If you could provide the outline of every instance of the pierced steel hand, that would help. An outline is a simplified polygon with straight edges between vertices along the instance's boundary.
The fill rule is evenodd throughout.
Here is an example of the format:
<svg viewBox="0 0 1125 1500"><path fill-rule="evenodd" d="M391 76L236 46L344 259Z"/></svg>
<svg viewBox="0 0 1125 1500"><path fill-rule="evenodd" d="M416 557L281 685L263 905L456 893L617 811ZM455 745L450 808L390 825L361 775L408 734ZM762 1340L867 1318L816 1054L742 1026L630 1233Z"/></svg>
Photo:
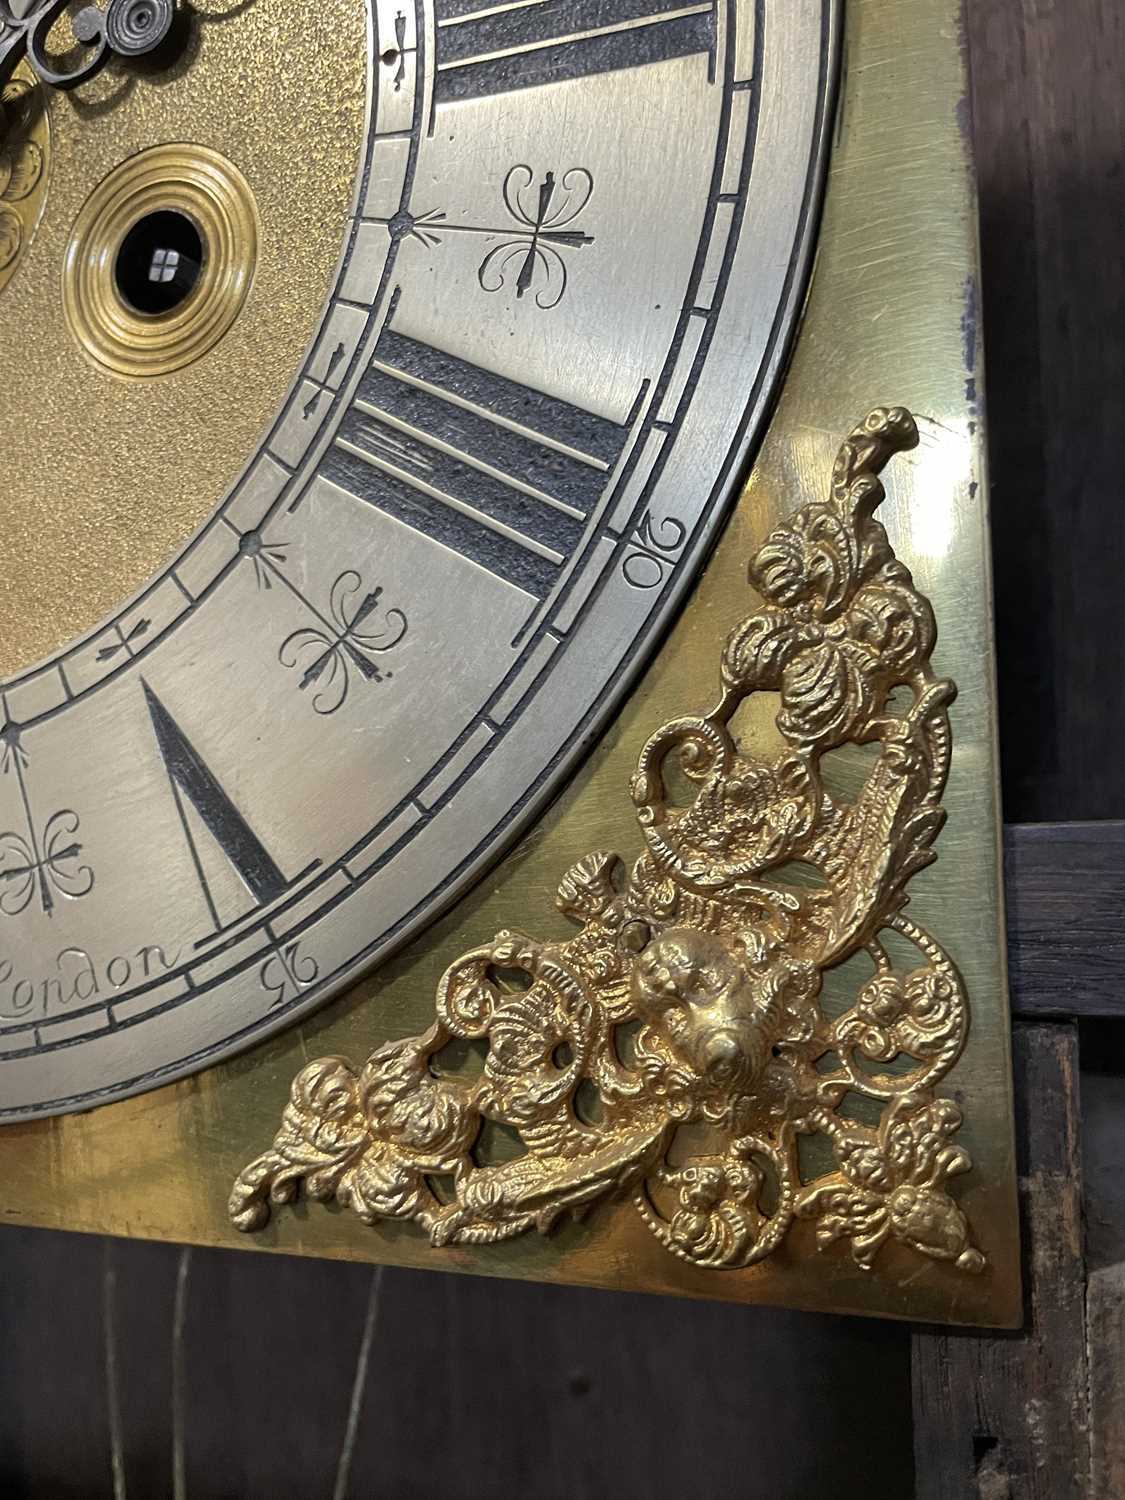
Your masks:
<svg viewBox="0 0 1125 1500"><path fill-rule="evenodd" d="M0 90L7 83L24 55L43 84L68 90L93 77L113 55L134 58L153 52L167 36L175 16L175 0L111 0L104 11L95 5L86 6L75 15L71 24L75 40L88 50L66 71L57 70L47 49L50 32L67 8L70 0L34 0L25 14L17 18L9 0L0 0Z"/></svg>

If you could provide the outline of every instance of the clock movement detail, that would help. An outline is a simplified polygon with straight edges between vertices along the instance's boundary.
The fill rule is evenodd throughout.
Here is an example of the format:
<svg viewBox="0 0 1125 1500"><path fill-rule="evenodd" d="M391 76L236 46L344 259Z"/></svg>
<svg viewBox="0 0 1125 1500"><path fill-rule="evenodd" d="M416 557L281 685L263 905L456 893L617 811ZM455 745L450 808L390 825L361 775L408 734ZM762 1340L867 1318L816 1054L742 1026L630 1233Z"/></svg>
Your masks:
<svg viewBox="0 0 1125 1500"><path fill-rule="evenodd" d="M0 0L0 87L25 56L43 84L68 91L92 79L113 56L132 60L150 55L166 41L176 18L174 0L111 0L104 10L93 4L78 9L70 24L71 37L62 37L63 52L68 42L78 44L81 50L78 60L58 67L55 53L60 43L51 36L56 27L72 8L69 0L39 0L18 16L6 0Z"/></svg>
<svg viewBox="0 0 1125 1500"><path fill-rule="evenodd" d="M909 880L934 859L952 743L948 711L955 685L932 672L935 617L873 515L886 493L877 476L893 454L917 444L916 424L904 408L875 409L842 444L826 501L803 504L764 541L748 573L763 603L730 633L721 656L719 700L708 714L669 721L644 745L630 790L645 848L628 870L614 852L592 852L562 877L557 905L580 929L569 941L545 942L507 930L455 961L438 984L435 1021L423 1034L384 1044L358 1069L337 1056L312 1062L297 1077L274 1144L240 1173L229 1203L236 1227L255 1231L303 1185L314 1200L336 1200L366 1221L411 1220L436 1245L489 1244L585 1214L601 1201L628 1199L669 1252L704 1268L748 1267L775 1252L797 1220L813 1220L819 1248L844 1240L864 1270L890 1241L968 1273L986 1266L949 1184L972 1164L954 1138L962 1120L957 1104L935 1091L964 1048L970 1013L963 980L940 944L904 914ZM737 711L758 693L776 695L777 754L763 758L739 741ZM825 758L845 746L868 746L873 756L853 797L831 789ZM852 960L868 965L843 1006L828 1003L827 977ZM490 1125L517 1146L490 1154L484 1135ZM484 1057L475 1077L463 1066L465 1053Z"/></svg>

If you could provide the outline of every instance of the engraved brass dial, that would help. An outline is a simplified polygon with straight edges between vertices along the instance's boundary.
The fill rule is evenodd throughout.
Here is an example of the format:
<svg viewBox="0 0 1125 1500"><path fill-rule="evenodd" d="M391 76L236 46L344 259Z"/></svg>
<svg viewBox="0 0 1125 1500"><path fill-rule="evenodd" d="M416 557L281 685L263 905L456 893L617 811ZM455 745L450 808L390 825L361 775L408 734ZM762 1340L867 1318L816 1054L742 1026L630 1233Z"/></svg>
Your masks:
<svg viewBox="0 0 1125 1500"><path fill-rule="evenodd" d="M116 57L75 89L31 82L52 158L41 216L0 289L0 366L5 372L4 509L0 641L0 1118L84 1107L188 1072L290 1022L426 922L521 828L593 739L687 587L743 474L781 370L809 268L835 70L836 0L378 0L321 6L310 0L214 0L176 14L161 45L143 58Z"/></svg>

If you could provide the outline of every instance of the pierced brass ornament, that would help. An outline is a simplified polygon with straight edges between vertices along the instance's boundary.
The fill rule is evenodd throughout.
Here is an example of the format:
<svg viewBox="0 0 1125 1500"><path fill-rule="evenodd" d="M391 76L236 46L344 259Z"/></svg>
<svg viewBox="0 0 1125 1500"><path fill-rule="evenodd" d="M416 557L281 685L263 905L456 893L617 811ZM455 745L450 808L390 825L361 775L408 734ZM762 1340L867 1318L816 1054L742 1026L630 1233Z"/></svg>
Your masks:
<svg viewBox="0 0 1125 1500"><path fill-rule="evenodd" d="M931 936L903 915L910 877L933 860L952 745L947 709L956 688L931 670L935 617L872 515L886 494L877 476L892 455L919 441L908 411L875 409L840 447L828 501L806 504L775 529L751 561L749 579L766 602L731 632L721 656L721 697L708 715L669 721L645 745L630 789L646 847L627 876L616 853L593 852L563 876L557 904L582 927L570 941L547 944L508 930L454 962L438 985L435 1022L424 1034L382 1045L358 1071L338 1056L314 1061L298 1074L274 1144L239 1174L228 1207L238 1229L256 1230L304 1184L311 1198L349 1206L362 1220L412 1219L436 1245L493 1243L585 1213L599 1201L628 1197L667 1250L702 1267L747 1267L773 1253L797 1218L814 1219L820 1248L847 1239L857 1265L868 1270L888 1239L972 1273L986 1265L947 1183L972 1165L953 1138L962 1120L956 1103L934 1092L965 1046L969 1001L954 963ZM746 698L777 693L781 752L769 762L740 748L733 719ZM822 757L847 744L875 747L875 760L853 801L825 787ZM843 1015L822 1006L822 976L863 949L875 970ZM481 1075L471 1081L443 1069L443 1050L456 1041L487 1044ZM491 1165L480 1159L486 1121L517 1134L523 1154ZM917 950L917 966L903 973L887 950L888 933ZM673 806L669 785L676 768L694 792L687 806ZM856 1098L874 1103L872 1124L847 1107Z"/></svg>
<svg viewBox="0 0 1125 1500"><path fill-rule="evenodd" d="M51 155L50 127L40 88L29 67L23 63L0 89L0 293L12 278L21 264L38 227L45 205L50 175Z"/></svg>

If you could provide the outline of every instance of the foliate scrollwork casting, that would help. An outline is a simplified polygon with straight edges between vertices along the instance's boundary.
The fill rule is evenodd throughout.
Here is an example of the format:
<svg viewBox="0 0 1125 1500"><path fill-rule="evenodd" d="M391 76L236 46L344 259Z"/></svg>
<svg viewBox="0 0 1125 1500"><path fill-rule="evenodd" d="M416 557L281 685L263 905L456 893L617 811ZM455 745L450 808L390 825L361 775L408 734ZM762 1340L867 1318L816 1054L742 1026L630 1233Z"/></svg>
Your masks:
<svg viewBox="0 0 1125 1500"><path fill-rule="evenodd" d="M544 942L510 931L456 960L438 985L435 1022L425 1034L381 1046L359 1070L340 1058L319 1059L298 1074L274 1144L239 1175L229 1205L236 1226L254 1231L303 1184L312 1199L335 1199L365 1220L412 1219L436 1245L492 1243L581 1214L603 1200L628 1198L667 1250L701 1267L747 1267L774 1252L797 1219L814 1220L818 1246L845 1239L865 1270L889 1240L968 1272L986 1264L948 1184L971 1163L953 1139L961 1120L957 1105L934 1092L964 1047L970 1013L962 978L937 942L903 914L910 877L933 859L952 744L947 710L955 687L931 671L935 617L872 514L886 494L877 476L892 454L918 442L908 411L876 409L842 444L827 500L802 506L769 536L750 564L750 580L765 602L729 635L721 660L721 696L709 714L668 722L644 746L631 789L645 848L628 872L614 853L591 853L562 878L557 904L580 928L567 942ZM740 744L733 716L751 694L777 694L781 753L763 760ZM871 766L853 801L827 789L821 757L843 745L873 746ZM863 951L872 971L842 1015L821 1004L823 975ZM483 1069L475 1079L443 1066L450 1042L484 1044ZM518 1138L520 1155L489 1163L480 1149L486 1121ZM668 780L673 764L692 791L686 806L674 806ZM907 973L891 957L896 945L918 955Z"/></svg>

